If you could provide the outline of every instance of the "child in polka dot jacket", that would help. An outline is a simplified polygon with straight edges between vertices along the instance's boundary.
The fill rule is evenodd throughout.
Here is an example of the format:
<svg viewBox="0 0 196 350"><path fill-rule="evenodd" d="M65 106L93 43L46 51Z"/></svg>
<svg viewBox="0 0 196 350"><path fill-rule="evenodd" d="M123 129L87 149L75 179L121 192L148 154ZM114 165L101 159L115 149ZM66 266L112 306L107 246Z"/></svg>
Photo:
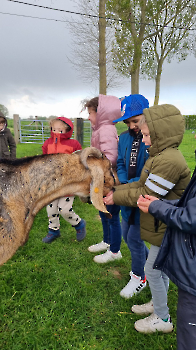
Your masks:
<svg viewBox="0 0 196 350"><path fill-rule="evenodd" d="M60 236L60 222L59 217L60 215L76 229L76 238L78 242L84 239L86 235L86 222L82 219L74 212L72 208L74 197L72 196L70 197L63 197L56 200L49 204L46 208L49 220L48 235L41 240L46 243L50 243L54 240ZM82 148L80 144L77 140L70 139L72 135L73 131L73 124L71 120L63 117L59 117L51 120L50 122L51 130L51 137L47 139L44 143L42 147L43 154L65 153L70 154L78 150L81 150Z"/></svg>

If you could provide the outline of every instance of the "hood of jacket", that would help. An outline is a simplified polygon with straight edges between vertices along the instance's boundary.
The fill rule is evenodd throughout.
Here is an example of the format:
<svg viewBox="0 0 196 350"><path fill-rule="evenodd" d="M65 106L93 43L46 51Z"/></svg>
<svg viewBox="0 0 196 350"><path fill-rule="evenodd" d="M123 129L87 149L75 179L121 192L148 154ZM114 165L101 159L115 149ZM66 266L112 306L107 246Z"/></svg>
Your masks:
<svg viewBox="0 0 196 350"><path fill-rule="evenodd" d="M143 113L145 116L146 120L150 133L151 141L151 145L149 151L150 156L154 156L162 151L166 148L171 148L178 147L182 141L185 128L185 124L184 119L179 110L175 106L168 104L161 105L153 106L147 109L144 109Z"/></svg>
<svg viewBox="0 0 196 350"><path fill-rule="evenodd" d="M121 104L120 99L114 96L106 95L99 94L99 101L97 110L97 114L95 126L94 126L93 130L96 130L101 126L105 124L110 125L108 124L114 125L113 120L121 117Z"/></svg>
<svg viewBox="0 0 196 350"><path fill-rule="evenodd" d="M72 121L70 119L63 117L60 117L56 118L56 120L60 120L69 125L71 129L69 129L71 130L65 133L59 134L60 136L60 140L65 139L70 139L73 133L73 129L74 127ZM51 130L51 137L53 140L56 136L56 134L52 131L52 127Z"/></svg>
<svg viewBox="0 0 196 350"><path fill-rule="evenodd" d="M7 119L1 111L0 112L0 117L3 118L4 118L5 122L5 127L7 127Z"/></svg>

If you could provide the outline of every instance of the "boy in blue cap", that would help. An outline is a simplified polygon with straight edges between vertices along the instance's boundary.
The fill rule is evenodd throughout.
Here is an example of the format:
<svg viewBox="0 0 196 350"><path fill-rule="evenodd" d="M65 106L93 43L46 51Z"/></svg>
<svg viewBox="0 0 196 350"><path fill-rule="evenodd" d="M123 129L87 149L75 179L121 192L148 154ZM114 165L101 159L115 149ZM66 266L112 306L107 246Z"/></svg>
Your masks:
<svg viewBox="0 0 196 350"><path fill-rule="evenodd" d="M132 94L121 99L121 118L114 120L115 123L122 121L127 124L128 130L124 132L120 135L118 147L117 172L121 184L131 183L135 181L138 181L144 164L148 157L147 147L142 142L142 135L138 125L143 114L143 109L148 108L149 104L148 100L142 95L138 94ZM121 224L123 237L130 251L132 259L132 271L129 273L131 278L127 285L121 290L120 295L125 298L130 298L135 294L139 293L146 285L146 279L144 270L144 266L148 255L148 249L140 237L140 226L139 209L134 207L121 206L122 223Z"/></svg>

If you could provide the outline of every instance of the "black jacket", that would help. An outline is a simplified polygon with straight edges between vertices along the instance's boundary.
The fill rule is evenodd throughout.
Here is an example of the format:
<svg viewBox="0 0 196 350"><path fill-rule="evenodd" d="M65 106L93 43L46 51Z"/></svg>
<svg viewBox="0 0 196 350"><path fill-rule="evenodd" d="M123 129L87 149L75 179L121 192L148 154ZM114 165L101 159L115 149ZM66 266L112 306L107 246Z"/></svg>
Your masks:
<svg viewBox="0 0 196 350"><path fill-rule="evenodd" d="M3 117L5 120L5 125L4 129L0 131L0 159L6 158L7 159L15 159L16 157L16 144L14 139L9 128L7 128L7 119L1 114L1 118Z"/></svg>
<svg viewBox="0 0 196 350"><path fill-rule="evenodd" d="M167 225L167 228L158 254L154 264L154 268L161 270L166 273L169 278L180 288L196 296L196 171L195 171L190 182L179 201L175 200L171 201L160 200L152 202L149 207L149 211L153 216L162 221Z"/></svg>

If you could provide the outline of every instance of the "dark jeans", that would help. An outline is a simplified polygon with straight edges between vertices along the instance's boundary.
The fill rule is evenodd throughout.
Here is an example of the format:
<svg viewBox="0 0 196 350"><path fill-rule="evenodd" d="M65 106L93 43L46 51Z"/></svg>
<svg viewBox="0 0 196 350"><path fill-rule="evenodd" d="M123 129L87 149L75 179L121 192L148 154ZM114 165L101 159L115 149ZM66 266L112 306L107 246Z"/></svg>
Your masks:
<svg viewBox="0 0 196 350"><path fill-rule="evenodd" d="M140 225L129 225L122 217L122 221L121 225L122 229L122 234L123 238L127 245L130 251L132 260L132 271L135 275L139 276L143 279L145 278L144 265L145 265L148 254L149 251L144 242L140 237Z"/></svg>
<svg viewBox="0 0 196 350"><path fill-rule="evenodd" d="M110 248L111 252L116 253L120 250L121 240L122 236L121 229L119 214L120 210L120 206L118 206L114 204L115 205L108 205L106 206L108 211L112 214L112 218L111 219L107 218L105 214L103 212L99 212L102 221L103 231L103 241L109 244L110 244Z"/></svg>
<svg viewBox="0 0 196 350"><path fill-rule="evenodd" d="M177 350L195 350L196 348L196 296L193 295L179 288L178 289L178 295L177 318Z"/></svg>

